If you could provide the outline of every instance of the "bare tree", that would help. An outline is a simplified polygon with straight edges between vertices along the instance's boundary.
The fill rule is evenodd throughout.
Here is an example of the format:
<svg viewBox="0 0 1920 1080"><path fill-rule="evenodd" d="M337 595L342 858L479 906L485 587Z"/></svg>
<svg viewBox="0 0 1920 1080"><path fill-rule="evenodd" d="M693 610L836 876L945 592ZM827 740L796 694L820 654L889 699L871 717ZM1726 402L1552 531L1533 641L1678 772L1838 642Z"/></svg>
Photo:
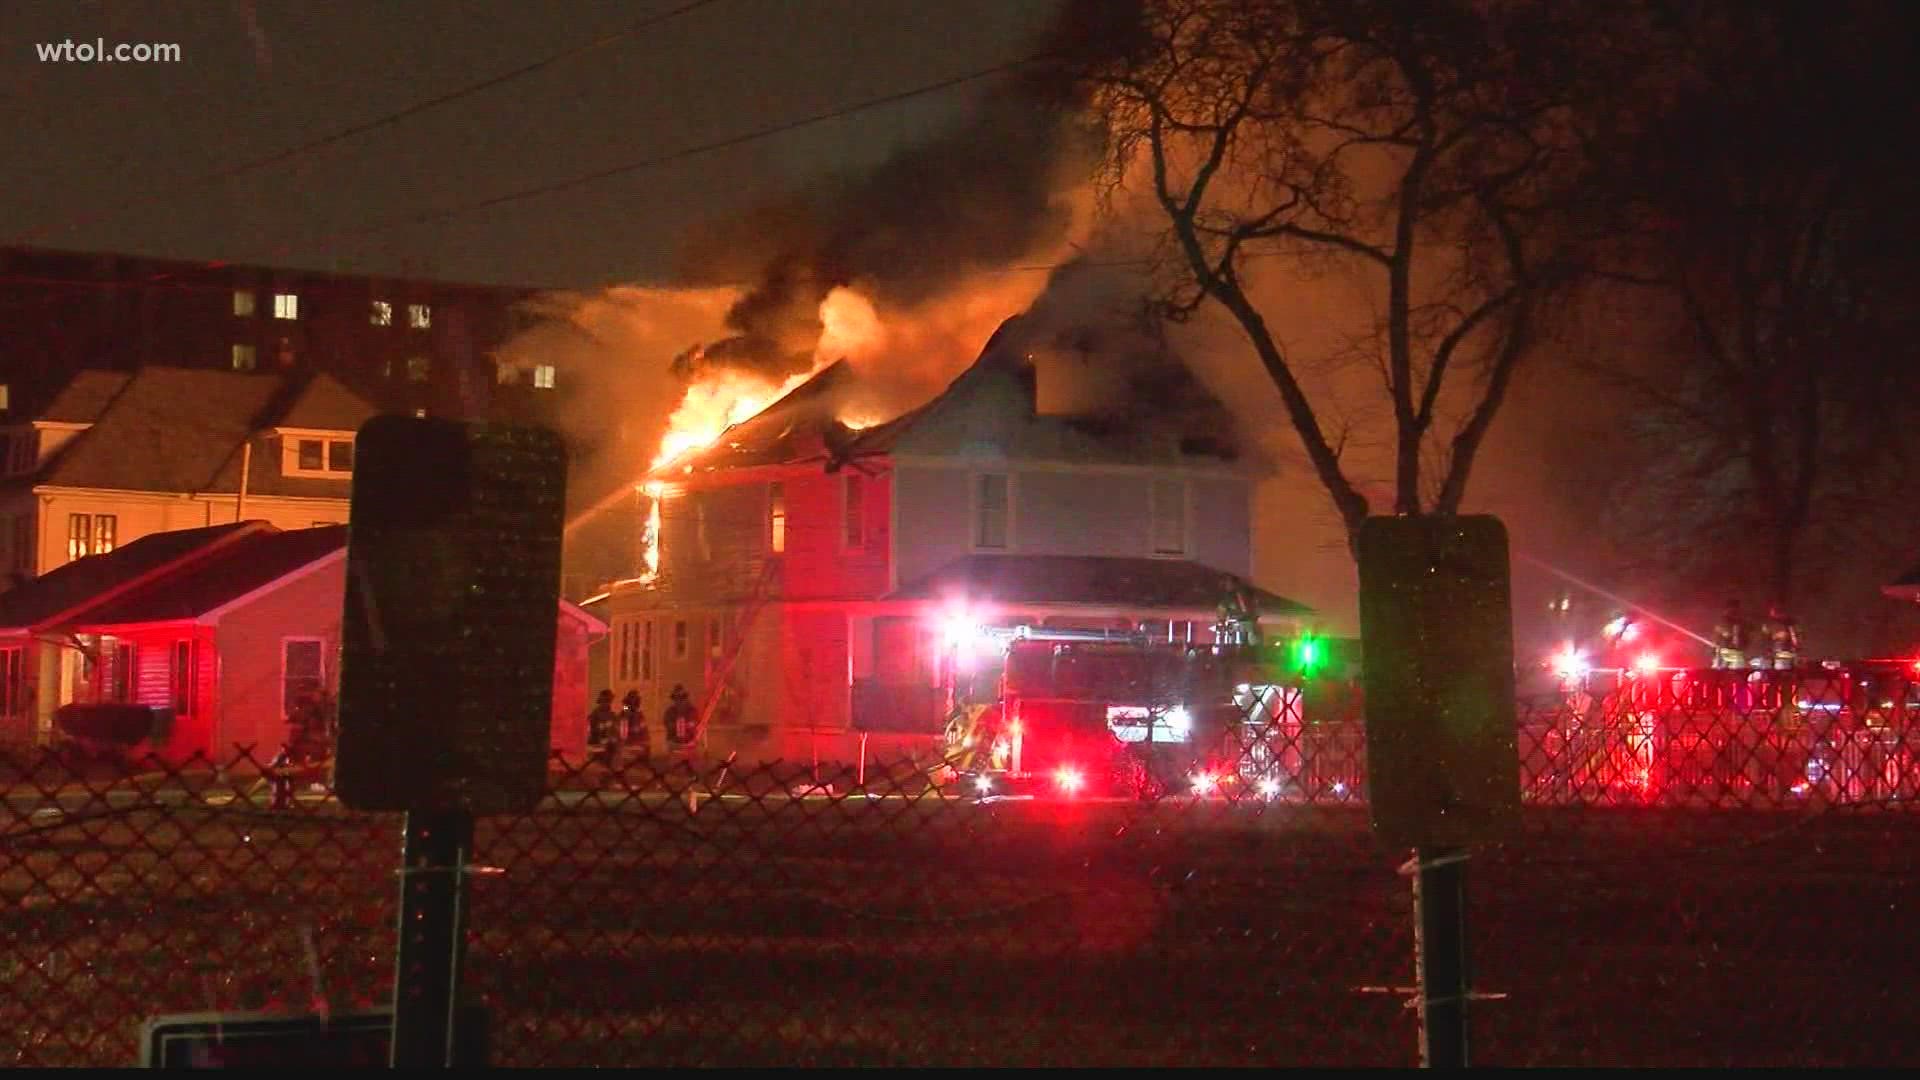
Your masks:
<svg viewBox="0 0 1920 1080"><path fill-rule="evenodd" d="M1164 219L1168 277L1163 311L1177 320L1211 303L1228 314L1257 354L1352 540L1372 509L1343 456L1343 438L1329 428L1330 405L1311 399L1299 359L1288 354L1248 285L1248 260L1276 257L1355 268L1378 292L1381 314L1361 342L1393 417L1394 513L1450 513L1459 509L1475 460L1519 365L1537 345L1547 297L1575 278L1586 205L1579 195L1596 80L1586 57L1603 5L1558 5L1450 0L1414 5L1376 0L1144 0L1132 41L1084 67L1110 141L1103 172L1107 193L1144 184Z"/></svg>
<svg viewBox="0 0 1920 1080"><path fill-rule="evenodd" d="M1912 39L1885 5L1855 3L1826 7L1769 6L1735 13L1712 7L1691 9L1671 107L1618 160L1612 189L1638 212L1640 226L1625 254L1626 280L1642 318L1669 322L1668 345L1651 356L1608 358L1607 371L1631 389L1643 413L1634 425L1653 442L1650 468L1617 491L1615 516L1666 564L1727 585L1756 584L1784 604L1799 592L1809 559L1860 558L1865 540L1852 526L1910 480L1914 431L1895 404L1911 392L1920 315L1920 278L1910 260L1920 227L1908 188L1906 154L1920 128L1903 86L1915 54Z"/></svg>

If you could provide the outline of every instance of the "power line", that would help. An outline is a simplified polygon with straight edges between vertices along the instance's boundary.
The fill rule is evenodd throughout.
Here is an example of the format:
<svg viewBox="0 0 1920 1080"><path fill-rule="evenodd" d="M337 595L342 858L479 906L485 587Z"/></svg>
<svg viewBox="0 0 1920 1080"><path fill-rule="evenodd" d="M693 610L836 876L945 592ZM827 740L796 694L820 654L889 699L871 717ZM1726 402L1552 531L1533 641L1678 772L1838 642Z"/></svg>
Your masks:
<svg viewBox="0 0 1920 1080"><path fill-rule="evenodd" d="M639 32L719 2L721 0L692 0L675 8L640 19L575 46L553 53L521 66L414 103L375 118L343 128L266 155L215 170L185 182L196 186L230 179L284 163L343 142L508 83L563 62L612 45ZM108 209L20 234L11 243L24 245L55 230L115 217L129 207L166 198L166 193L147 190L145 198L124 201Z"/></svg>
<svg viewBox="0 0 1920 1080"><path fill-rule="evenodd" d="M683 148L674 151L520 189L457 206L389 218L345 235L357 235L399 225L421 224L552 194L609 178L656 167L799 129L887 105L934 93L1024 67L1045 58L1047 54L1037 54L915 87L869 98L799 118Z"/></svg>

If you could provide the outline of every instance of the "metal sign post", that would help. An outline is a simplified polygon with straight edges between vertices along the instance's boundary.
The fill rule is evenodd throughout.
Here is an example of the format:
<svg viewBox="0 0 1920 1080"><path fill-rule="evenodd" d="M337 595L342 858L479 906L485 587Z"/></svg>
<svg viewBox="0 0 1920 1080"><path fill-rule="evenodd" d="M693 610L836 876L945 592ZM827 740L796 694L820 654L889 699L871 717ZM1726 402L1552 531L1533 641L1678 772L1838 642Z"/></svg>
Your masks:
<svg viewBox="0 0 1920 1080"><path fill-rule="evenodd" d="M559 437L542 429L387 416L370 421L359 433L350 515L335 786L344 804L356 809L406 812L391 1062L394 1067L446 1067L456 1064L469 869L476 814L525 812L545 792L555 658L566 460Z"/></svg>
<svg viewBox="0 0 1920 1080"><path fill-rule="evenodd" d="M407 813L404 836L401 905L391 1058L392 1067L442 1067L455 1063L458 1023L458 994L465 957L467 899L466 874L473 833L473 815L463 810Z"/></svg>
<svg viewBox="0 0 1920 1080"><path fill-rule="evenodd" d="M1376 832L1415 851L1406 869L1414 881L1422 1061L1428 1067L1463 1067L1469 1064L1467 1010L1470 992L1466 930L1465 871L1469 845L1492 839L1516 820L1520 803L1508 550L1505 529L1494 517L1372 517L1361 528L1359 550L1369 800Z"/></svg>

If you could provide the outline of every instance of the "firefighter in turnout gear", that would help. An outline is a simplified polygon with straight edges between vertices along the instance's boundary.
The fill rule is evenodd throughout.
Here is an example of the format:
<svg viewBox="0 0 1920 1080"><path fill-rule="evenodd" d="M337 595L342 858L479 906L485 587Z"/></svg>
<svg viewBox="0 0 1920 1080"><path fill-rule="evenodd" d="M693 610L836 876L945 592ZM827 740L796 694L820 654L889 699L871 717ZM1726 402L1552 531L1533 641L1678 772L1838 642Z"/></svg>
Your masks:
<svg viewBox="0 0 1920 1080"><path fill-rule="evenodd" d="M1257 619L1257 602L1249 588L1230 575L1223 578L1223 592L1218 615L1217 639L1223 644L1258 645L1260 641Z"/></svg>
<svg viewBox="0 0 1920 1080"><path fill-rule="evenodd" d="M1738 601L1730 600L1714 630L1714 651L1712 667L1721 670L1737 670L1746 667L1747 626Z"/></svg>
<svg viewBox="0 0 1920 1080"><path fill-rule="evenodd" d="M637 689L630 689L622 701L621 726L626 744L636 749L643 760L648 756L650 747L650 735L645 714L641 702L641 697Z"/></svg>
<svg viewBox="0 0 1920 1080"><path fill-rule="evenodd" d="M1769 648L1772 669L1780 671L1791 671L1796 666L1800 649L1800 640L1794 620L1785 612L1783 605L1777 603L1771 606L1764 628L1762 647Z"/></svg>
<svg viewBox="0 0 1920 1080"><path fill-rule="evenodd" d="M698 711L689 698L684 686L675 684L670 695L670 703L663 716L668 740L673 749L687 751L692 749L697 737Z"/></svg>

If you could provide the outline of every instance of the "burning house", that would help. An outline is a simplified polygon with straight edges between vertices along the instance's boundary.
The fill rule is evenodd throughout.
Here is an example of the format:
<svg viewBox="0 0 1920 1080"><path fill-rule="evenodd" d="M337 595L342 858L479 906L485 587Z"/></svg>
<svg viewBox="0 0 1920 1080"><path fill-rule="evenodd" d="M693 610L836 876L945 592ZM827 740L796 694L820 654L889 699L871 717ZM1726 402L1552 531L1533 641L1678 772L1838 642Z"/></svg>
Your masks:
<svg viewBox="0 0 1920 1080"><path fill-rule="evenodd" d="M658 462L643 485L655 508L645 572L615 585L603 604L610 630L608 680L617 695L636 688L654 716L678 684L701 706L709 749L775 757L841 759L921 748L939 736L947 715L941 659L953 624L1124 629L1207 643L1229 585L1253 597L1270 631L1290 633L1307 609L1249 586L1252 469L1216 437L1041 412L1036 397L1036 373L1015 322L1004 325L973 364L931 401L885 422L868 424L860 374L846 362L829 365L711 441Z"/></svg>

